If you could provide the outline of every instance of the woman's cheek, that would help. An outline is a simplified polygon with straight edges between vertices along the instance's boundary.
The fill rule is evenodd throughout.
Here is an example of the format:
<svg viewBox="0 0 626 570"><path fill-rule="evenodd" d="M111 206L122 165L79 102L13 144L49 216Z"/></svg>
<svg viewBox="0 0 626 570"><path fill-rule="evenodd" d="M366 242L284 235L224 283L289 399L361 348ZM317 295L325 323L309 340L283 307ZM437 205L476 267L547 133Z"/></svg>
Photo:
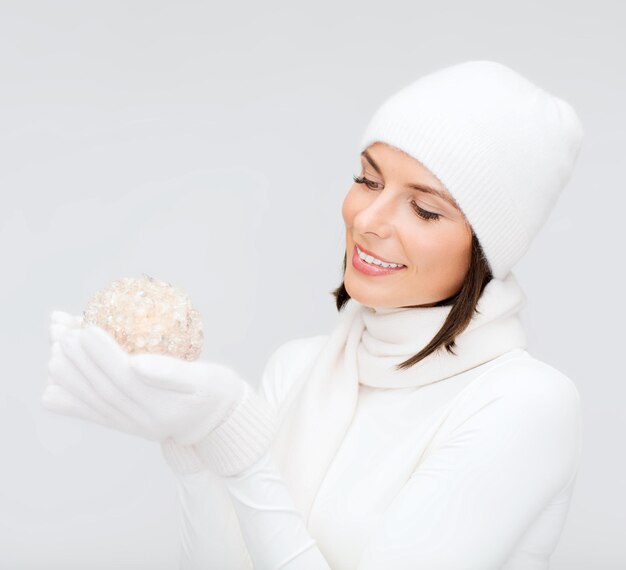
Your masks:
<svg viewBox="0 0 626 570"><path fill-rule="evenodd" d="M345 224L351 226L352 224L352 220L356 214L357 208L357 202L352 191L350 191L346 196L343 202L342 207L342 214Z"/></svg>

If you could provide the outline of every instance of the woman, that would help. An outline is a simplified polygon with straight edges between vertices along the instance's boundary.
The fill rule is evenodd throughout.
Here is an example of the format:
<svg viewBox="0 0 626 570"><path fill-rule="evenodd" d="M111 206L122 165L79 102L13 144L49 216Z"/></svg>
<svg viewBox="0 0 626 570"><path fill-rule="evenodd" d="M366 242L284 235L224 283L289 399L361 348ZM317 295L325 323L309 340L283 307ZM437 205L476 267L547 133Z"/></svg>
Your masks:
<svg viewBox="0 0 626 570"><path fill-rule="evenodd" d="M581 454L581 414L578 390L568 377L529 354L519 313L526 299L511 270L528 248L570 176L580 148L583 127L571 106L500 63L472 60L422 77L387 100L372 117L361 142L361 168L342 205L347 240L343 282L333 293L340 317L331 334L291 340L274 351L264 370L259 394L224 366L178 361L157 355L126 355L101 328L79 329L80 318L55 311L51 333L55 349L49 366L50 380L42 399L46 408L160 441L165 458L176 474L182 513L183 568L390 569L546 569L565 522Z"/></svg>

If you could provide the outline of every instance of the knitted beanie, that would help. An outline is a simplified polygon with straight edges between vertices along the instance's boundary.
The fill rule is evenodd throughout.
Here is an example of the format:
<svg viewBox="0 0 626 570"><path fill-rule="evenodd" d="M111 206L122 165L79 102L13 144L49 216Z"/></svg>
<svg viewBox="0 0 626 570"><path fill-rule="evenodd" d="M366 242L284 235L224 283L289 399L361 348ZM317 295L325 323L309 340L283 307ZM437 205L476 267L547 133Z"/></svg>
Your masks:
<svg viewBox="0 0 626 570"><path fill-rule="evenodd" d="M470 61L447 67L423 76L388 98L373 115L361 139L360 152L378 141L394 146L415 158L437 177L456 201L477 236L495 278L503 278L528 249L533 238L545 222L562 189L569 180L580 149L583 135L582 125L574 109L565 101L545 91L505 65L491 61Z"/></svg>

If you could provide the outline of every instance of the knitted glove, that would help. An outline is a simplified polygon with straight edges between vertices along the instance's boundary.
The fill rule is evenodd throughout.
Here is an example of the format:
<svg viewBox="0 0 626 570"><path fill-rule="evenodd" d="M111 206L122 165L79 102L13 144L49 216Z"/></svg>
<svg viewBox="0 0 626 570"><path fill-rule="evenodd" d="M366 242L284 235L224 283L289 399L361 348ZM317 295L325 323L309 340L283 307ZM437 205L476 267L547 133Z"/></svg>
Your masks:
<svg viewBox="0 0 626 570"><path fill-rule="evenodd" d="M77 318L55 312L51 330L51 340L56 337L48 366L49 380L42 397L42 406L51 411L95 422L123 432L160 442L166 460L177 474L209 469L222 476L237 475L258 459L269 448L275 431L274 417L266 402L233 370L221 364L195 361L191 362L165 355L147 353L128 355L108 332L97 326L79 327Z"/></svg>
<svg viewBox="0 0 626 570"><path fill-rule="evenodd" d="M81 388L80 398L75 396L57 383L48 375L48 384L45 390L42 400L44 407L61 414L75 417L109 427L114 427L110 414L116 412L104 406L92 387L76 384L74 392ZM162 455L175 474L180 475L192 474L205 470L207 466L200 457L193 446L184 446L169 438L160 443ZM55 310L50 315L49 335L51 346L52 357L58 357L60 349L60 337L70 329L80 329L83 324L83 315L72 315L66 312ZM50 359L49 366L55 366Z"/></svg>

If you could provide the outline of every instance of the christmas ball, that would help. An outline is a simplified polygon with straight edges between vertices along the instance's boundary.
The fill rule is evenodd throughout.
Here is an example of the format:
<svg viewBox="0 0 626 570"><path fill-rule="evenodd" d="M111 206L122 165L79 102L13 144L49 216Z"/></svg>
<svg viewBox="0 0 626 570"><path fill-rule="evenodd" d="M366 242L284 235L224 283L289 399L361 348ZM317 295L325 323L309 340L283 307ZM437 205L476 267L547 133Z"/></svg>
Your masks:
<svg viewBox="0 0 626 570"><path fill-rule="evenodd" d="M199 357L202 349L203 335L202 324L199 312L192 305L189 296L183 291L162 280L144 274L139 278L124 278L114 281L107 287L98 291L87 305L83 313L83 326L90 324L99 326L113 336L123 349L130 353L139 353L144 352L165 354L187 360L194 360Z"/></svg>

